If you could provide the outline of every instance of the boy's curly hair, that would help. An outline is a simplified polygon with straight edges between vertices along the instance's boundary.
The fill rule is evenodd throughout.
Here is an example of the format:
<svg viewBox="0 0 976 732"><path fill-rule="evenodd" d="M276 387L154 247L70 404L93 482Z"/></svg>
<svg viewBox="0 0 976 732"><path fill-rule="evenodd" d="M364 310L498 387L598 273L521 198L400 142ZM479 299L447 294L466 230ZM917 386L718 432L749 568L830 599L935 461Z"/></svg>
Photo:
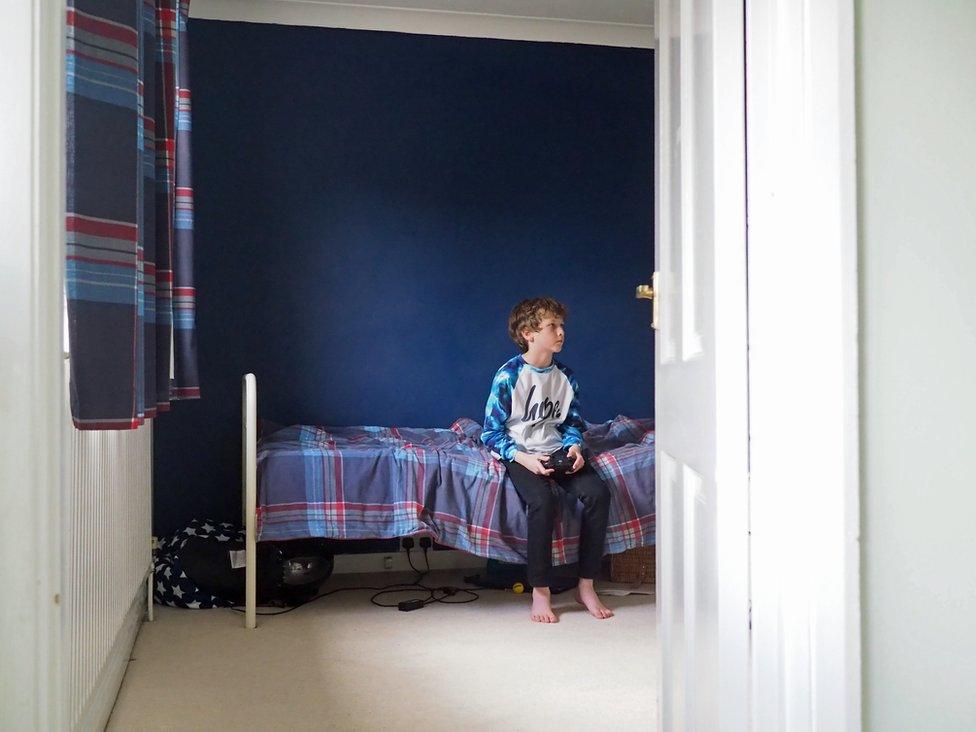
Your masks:
<svg viewBox="0 0 976 732"><path fill-rule="evenodd" d="M552 298L546 297L538 297L521 301L513 308L509 317L508 326L509 335L523 353L527 352L528 344L521 334L523 330L537 331L546 317L556 317L565 319L568 312L567 306Z"/></svg>

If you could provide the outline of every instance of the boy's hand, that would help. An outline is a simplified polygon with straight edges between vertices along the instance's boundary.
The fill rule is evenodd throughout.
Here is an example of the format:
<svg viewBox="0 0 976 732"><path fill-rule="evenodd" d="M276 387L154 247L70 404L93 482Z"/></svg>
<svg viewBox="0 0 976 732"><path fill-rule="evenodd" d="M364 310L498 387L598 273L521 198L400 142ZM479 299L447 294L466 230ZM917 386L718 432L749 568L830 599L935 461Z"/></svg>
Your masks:
<svg viewBox="0 0 976 732"><path fill-rule="evenodd" d="M581 469L585 463L580 446L575 444L567 450L567 455L575 460L572 468L568 473L574 473Z"/></svg>
<svg viewBox="0 0 976 732"><path fill-rule="evenodd" d="M545 467L544 461L549 456L526 453L520 451L515 454L515 461L530 471L536 474L546 476L552 474L554 471Z"/></svg>

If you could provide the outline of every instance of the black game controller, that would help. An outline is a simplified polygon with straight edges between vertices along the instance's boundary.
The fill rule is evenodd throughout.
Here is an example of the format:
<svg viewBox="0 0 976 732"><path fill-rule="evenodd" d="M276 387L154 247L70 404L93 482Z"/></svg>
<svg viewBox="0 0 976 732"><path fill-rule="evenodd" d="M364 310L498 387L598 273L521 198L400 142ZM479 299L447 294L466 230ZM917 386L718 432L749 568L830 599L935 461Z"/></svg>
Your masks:
<svg viewBox="0 0 976 732"><path fill-rule="evenodd" d="M553 471L552 475L561 476L568 474L572 471L575 461L573 457L569 456L566 448L562 448L549 455L548 459L543 462L544 467Z"/></svg>

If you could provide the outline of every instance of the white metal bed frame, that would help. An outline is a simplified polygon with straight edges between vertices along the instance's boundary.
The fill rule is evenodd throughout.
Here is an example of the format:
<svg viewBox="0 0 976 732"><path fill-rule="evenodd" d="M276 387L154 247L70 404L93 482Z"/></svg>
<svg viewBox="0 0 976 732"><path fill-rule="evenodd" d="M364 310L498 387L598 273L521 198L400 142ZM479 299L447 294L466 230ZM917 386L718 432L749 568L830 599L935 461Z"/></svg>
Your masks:
<svg viewBox="0 0 976 732"><path fill-rule="evenodd" d="M251 372L243 376L242 405L242 485L243 491L242 522L245 526L246 582L244 627L251 629L256 628L256 494L257 396L256 377Z"/></svg>

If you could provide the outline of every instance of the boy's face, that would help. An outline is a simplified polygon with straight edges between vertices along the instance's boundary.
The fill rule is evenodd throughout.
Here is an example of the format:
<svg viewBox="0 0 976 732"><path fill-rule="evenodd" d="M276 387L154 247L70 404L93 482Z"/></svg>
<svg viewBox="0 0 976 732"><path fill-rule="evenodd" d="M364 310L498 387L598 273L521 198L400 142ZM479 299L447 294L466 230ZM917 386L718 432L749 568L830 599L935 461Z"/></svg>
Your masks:
<svg viewBox="0 0 976 732"><path fill-rule="evenodd" d="M536 352L546 352L557 353L561 351L565 340L564 322L562 318L556 316L546 315L543 319L538 330L534 331L525 331L523 335L528 343L530 349Z"/></svg>

